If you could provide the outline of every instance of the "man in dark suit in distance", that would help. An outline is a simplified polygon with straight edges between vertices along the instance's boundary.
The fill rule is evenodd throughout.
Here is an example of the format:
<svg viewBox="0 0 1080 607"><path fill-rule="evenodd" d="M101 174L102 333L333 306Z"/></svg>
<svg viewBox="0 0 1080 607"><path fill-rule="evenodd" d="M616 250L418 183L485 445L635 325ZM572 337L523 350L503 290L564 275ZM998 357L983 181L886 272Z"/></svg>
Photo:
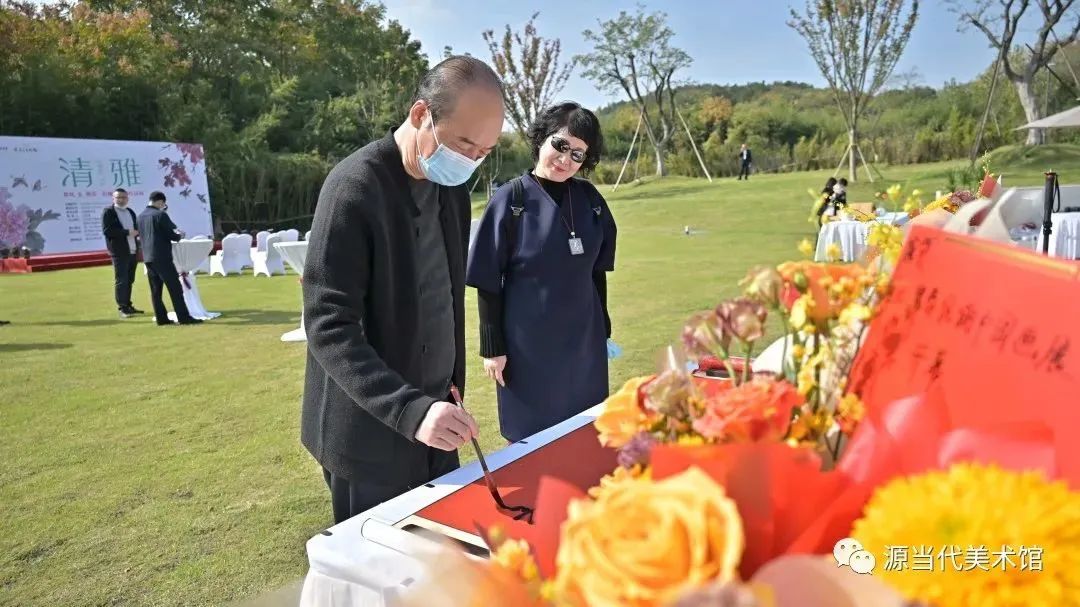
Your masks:
<svg viewBox="0 0 1080 607"><path fill-rule="evenodd" d="M193 318L185 304L180 279L174 264L172 252L172 242L180 240L183 236L166 212L166 196L161 192L151 192L149 204L138 217L138 229L143 242L143 256L149 282L155 319L159 326L172 324L168 317L162 297L162 287L167 287L179 325L199 324L203 321Z"/></svg>
<svg viewBox="0 0 1080 607"><path fill-rule="evenodd" d="M748 180L752 163L752 153L746 143L742 143L739 153L740 166L741 166L738 180Z"/></svg>
<svg viewBox="0 0 1080 607"><path fill-rule="evenodd" d="M102 212L102 230L114 270L114 296L121 318L128 318L133 315L144 313L134 307L131 300L132 287L134 283L137 262L138 238L139 234L136 228L136 215L128 206L128 194L124 189L118 188L112 194L113 204L104 208Z"/></svg>

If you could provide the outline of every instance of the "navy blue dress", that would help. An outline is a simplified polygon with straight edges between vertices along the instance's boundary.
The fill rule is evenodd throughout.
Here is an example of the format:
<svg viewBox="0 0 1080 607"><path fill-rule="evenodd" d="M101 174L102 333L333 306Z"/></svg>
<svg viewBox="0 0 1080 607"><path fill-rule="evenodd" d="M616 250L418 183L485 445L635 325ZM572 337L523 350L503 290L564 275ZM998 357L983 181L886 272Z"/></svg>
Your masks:
<svg viewBox="0 0 1080 607"><path fill-rule="evenodd" d="M521 178L524 186L524 212L516 220L510 208L512 186L507 182L493 195L476 229L476 236L468 258L466 284L485 292L502 294L502 332L507 360L504 376L506 387L496 387L501 431L506 440L517 441L560 422L604 400L608 395L608 366L604 312L593 274L614 271L616 225L601 194L587 180L571 179L564 200L554 201L529 172ZM585 250L580 255L570 254L570 224Z"/></svg>

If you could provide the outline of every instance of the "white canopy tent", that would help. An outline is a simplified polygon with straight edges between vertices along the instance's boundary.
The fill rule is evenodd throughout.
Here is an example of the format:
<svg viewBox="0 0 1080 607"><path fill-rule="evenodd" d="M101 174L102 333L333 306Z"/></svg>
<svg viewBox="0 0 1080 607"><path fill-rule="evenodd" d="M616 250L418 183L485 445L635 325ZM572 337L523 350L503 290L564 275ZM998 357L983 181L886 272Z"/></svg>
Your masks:
<svg viewBox="0 0 1080 607"><path fill-rule="evenodd" d="M1044 128L1080 127L1080 106L1076 106L1068 110L1034 121L1017 128L1016 130Z"/></svg>

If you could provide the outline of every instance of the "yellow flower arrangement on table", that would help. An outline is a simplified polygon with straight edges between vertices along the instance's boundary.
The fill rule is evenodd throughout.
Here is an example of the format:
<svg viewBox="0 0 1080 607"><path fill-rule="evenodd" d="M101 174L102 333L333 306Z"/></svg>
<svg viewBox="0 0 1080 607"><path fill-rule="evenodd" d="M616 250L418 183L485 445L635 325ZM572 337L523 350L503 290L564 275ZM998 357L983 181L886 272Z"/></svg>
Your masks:
<svg viewBox="0 0 1080 607"><path fill-rule="evenodd" d="M743 295L720 303L715 309L692 315L683 328L682 351L699 368L711 368L727 378L721 381L694 376L677 354L658 375L633 378L605 402L605 406L595 423L602 443L619 450L619 464L634 475L648 469L650 452L655 445L703 445L768 442L812 449L827 463L837 459L845 438L854 432L864 411L857 396L846 391L848 373L867 325L874 315L875 302L889 285L880 265L821 263L805 260L752 269L741 283ZM758 350L770 316L778 318L786 336L772 348L782 347L779 368L756 374L748 362ZM805 255L812 251L808 241L799 246ZM830 258L839 258L838 251L831 252Z"/></svg>

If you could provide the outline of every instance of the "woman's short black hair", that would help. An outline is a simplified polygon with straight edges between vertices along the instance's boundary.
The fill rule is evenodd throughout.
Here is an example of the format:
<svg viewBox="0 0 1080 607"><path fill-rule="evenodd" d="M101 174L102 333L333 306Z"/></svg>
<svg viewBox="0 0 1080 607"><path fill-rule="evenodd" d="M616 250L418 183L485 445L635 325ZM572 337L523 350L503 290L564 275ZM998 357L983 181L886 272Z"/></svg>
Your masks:
<svg viewBox="0 0 1080 607"><path fill-rule="evenodd" d="M539 151L549 137L565 127L569 134L585 142L588 147L580 170L586 174L596 167L603 152L603 138L599 121L594 113L574 102L562 102L548 108L535 117L527 132L529 142L534 160L539 160Z"/></svg>

